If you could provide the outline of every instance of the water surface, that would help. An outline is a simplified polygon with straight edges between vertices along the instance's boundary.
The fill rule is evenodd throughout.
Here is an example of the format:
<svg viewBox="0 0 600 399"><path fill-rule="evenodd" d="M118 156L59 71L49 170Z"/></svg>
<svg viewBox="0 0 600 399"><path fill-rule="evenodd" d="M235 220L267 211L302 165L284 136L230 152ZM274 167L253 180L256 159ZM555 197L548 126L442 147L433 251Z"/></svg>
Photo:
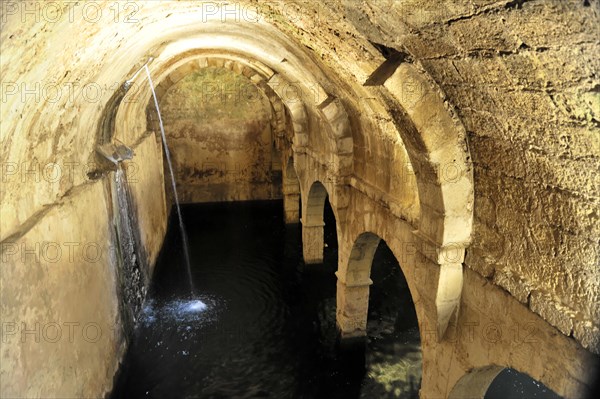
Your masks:
<svg viewBox="0 0 600 399"><path fill-rule="evenodd" d="M393 256L384 243L376 253L366 346L357 345L340 348L336 341L335 306L337 247L333 214L328 206L326 212L326 247L324 264L305 266L301 260L300 227L283 225L281 201L224 204L187 205L182 208L188 235L193 279L198 296L191 298L176 216L172 218L147 299L113 393L112 398L359 398L416 397L420 383L421 357L416 319L406 284Z"/></svg>

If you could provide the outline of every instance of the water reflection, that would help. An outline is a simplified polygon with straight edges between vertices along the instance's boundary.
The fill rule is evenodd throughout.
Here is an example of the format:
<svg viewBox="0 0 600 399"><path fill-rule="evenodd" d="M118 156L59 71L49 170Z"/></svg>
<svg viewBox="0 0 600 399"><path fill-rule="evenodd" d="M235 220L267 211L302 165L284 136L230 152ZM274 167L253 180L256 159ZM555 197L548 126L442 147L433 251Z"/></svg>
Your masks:
<svg viewBox="0 0 600 399"><path fill-rule="evenodd" d="M367 377L363 384L365 393L383 398L390 397L417 398L420 386L422 358L421 354L418 322L408 285L397 261L386 243L382 239L375 253L371 273L372 284L370 292L367 331L368 335L367 356ZM365 399L370 396L362 395Z"/></svg>
<svg viewBox="0 0 600 399"><path fill-rule="evenodd" d="M417 328L410 323L411 298L389 291L403 289L399 267L381 268L381 278L374 267L374 282L368 325L369 339L340 346L336 339L335 310L337 247L333 214L326 209L326 247L323 265L304 265L301 260L300 231L298 227L284 228L281 216L282 202L272 202L185 206L183 210L188 231L193 279L200 296L190 299L186 271L181 257L179 233L172 222L153 278L151 288L113 393L112 398L252 398L261 397L284 398L378 398L409 397L419 390L421 362ZM396 260L383 250L375 254L379 262L393 264ZM406 299L410 302L389 303Z"/></svg>

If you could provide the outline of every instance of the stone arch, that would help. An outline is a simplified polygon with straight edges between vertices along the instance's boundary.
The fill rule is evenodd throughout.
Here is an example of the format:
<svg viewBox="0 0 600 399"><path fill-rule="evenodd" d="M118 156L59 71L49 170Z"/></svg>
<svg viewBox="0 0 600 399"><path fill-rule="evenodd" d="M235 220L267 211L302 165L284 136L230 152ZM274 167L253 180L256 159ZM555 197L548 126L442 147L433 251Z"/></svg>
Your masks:
<svg viewBox="0 0 600 399"><path fill-rule="evenodd" d="M443 250L447 244L460 244L465 248L470 242L471 238L474 198L472 164L465 129L448 104L444 103L444 94L430 76L411 63L401 63L389 77L382 84L386 97L393 100L393 104L388 103L395 121L396 125L409 124L413 134L409 137L407 129L399 129L417 178L421 208L419 224L419 234Z"/></svg>
<svg viewBox="0 0 600 399"><path fill-rule="evenodd" d="M338 277L337 292L336 321L341 338L349 338L364 337L366 333L370 287L373 283L370 277L374 256L382 238L373 232L363 232L354 240L345 268L340 267L336 275ZM397 254L389 247L397 258ZM411 297L415 303L414 298L411 291ZM415 313L419 316L415 305Z"/></svg>
<svg viewBox="0 0 600 399"><path fill-rule="evenodd" d="M440 271L436 299L438 336L442 339L450 321L457 318L462 290L462 266L466 247L470 244L473 221L474 187L472 164L465 128L456 116L454 111L444 100L443 92L428 74L409 63L401 63L381 84L396 125L410 126L409 130L399 129L417 179L420 211L418 226L415 235L420 244L421 254L440 266Z"/></svg>
<svg viewBox="0 0 600 399"><path fill-rule="evenodd" d="M226 69L246 78L268 99L271 105L271 111L273 118L272 123L272 129L273 135L276 139L278 150L282 149L284 145L281 141L286 137L286 114L283 103L277 94L268 83L268 79L274 75L274 72L267 67L259 63L251 65L239 59L222 55L201 54L203 55L195 55L191 58L187 57L174 65L177 65L160 82L155 88L157 96L159 102L172 86L176 85L179 81L190 74L197 72L204 68L214 67ZM154 107L154 103L150 101L146 109L147 125L148 129L155 130L159 129ZM301 125L299 130L304 131L305 127Z"/></svg>
<svg viewBox="0 0 600 399"><path fill-rule="evenodd" d="M309 111L324 122L327 140L332 142L330 147L334 150L334 162L330 163L339 172L341 167L346 168L343 173L347 175L352 165L352 139L349 120L341 102L331 95L327 94L313 76L308 79L294 81L288 79L287 75L305 74L306 72L296 70L279 73L253 56L250 52L231 51L215 48L196 49L173 54L167 51L163 61L152 61L152 75L157 84L157 97L161 97L170 86L185 75L205 66L208 62L222 66L245 75L250 75L250 79L263 93L270 100L275 118L274 130L278 145L278 150L283 151L287 145L297 152L305 152L308 144L309 126ZM128 109L119 112L120 115L127 113L130 117L138 112L139 106L151 94L144 86L143 77L137 77L140 87L132 106L120 107ZM285 115L289 115L292 135L288 135ZM151 117L146 126L157 127ZM127 135L130 130L121 128L122 135ZM152 101L145 102L148 109L152 109ZM298 94L290 95L291 91ZM284 65L290 65L289 60ZM138 120L138 124L144 123Z"/></svg>
<svg viewBox="0 0 600 399"><path fill-rule="evenodd" d="M303 151L308 142L309 123L305 105L301 98L285 96L286 88L294 86L283 77L261 62L238 54L224 53L212 51L191 51L166 62L166 66L158 76L158 83L155 90L159 102L169 89L190 74L209 67L223 68L248 79L269 102L272 117L271 124L272 138L277 157L278 168L285 163L285 159L288 155L292 157L295 151ZM154 104L151 99L146 106L146 123L147 129L157 131L159 127ZM288 184L290 191L287 199L292 200L296 194L298 205L288 204L291 210L299 206L299 188ZM297 223L299 219L299 210L289 212L289 223Z"/></svg>
<svg viewBox="0 0 600 399"><path fill-rule="evenodd" d="M505 367L494 365L482 367L473 370L466 374L455 384L448 397L450 399L483 399L489 387L493 381L504 368Z"/></svg>
<svg viewBox="0 0 600 399"><path fill-rule="evenodd" d="M304 263L311 264L322 263L323 259L324 239L324 209L328 194L327 190L323 184L319 181L315 181L311 186L303 202L302 217L302 239Z"/></svg>
<svg viewBox="0 0 600 399"><path fill-rule="evenodd" d="M473 369L461 377L456 383L448 395L448 399L484 399L490 390L494 382L502 376L505 371L514 374L514 377L509 377L516 381L517 378L521 378L523 383L528 382L532 382L536 384L537 388L541 389L540 382L531 377L529 374L509 367L505 367L493 364L494 365L485 366ZM548 389L556 398L559 395L544 385L544 389Z"/></svg>
<svg viewBox="0 0 600 399"><path fill-rule="evenodd" d="M297 174L294 166L293 157L289 157L284 163L283 168L283 190L284 212L284 220L286 224L292 224L299 223L300 219L300 186Z"/></svg>

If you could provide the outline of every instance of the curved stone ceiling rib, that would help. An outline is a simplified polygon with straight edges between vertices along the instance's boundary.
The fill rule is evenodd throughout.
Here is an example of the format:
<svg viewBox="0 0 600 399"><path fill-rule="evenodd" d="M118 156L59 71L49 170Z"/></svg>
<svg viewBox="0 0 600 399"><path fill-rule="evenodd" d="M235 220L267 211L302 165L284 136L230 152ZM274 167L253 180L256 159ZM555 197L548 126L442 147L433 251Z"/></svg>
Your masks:
<svg viewBox="0 0 600 399"><path fill-rule="evenodd" d="M304 106L308 107L326 123L336 156L333 166L340 175L349 175L352 164L352 134L347 113L335 94L328 94L323 87L321 82L333 87L317 65L302 52L289 50L293 45L286 40L276 41L276 37L271 32L264 38L257 29L250 32L240 29L230 32L210 31L193 35L187 31L184 39L166 43L151 51L156 58L148 65L156 83L160 82L176 69L173 65L192 54L215 54L243 62L269 78L268 84L279 96L288 109L292 117L296 134L296 147L306 147L306 121L304 115ZM150 96L149 89L143 82L145 75L139 75L135 81L140 89L136 96L142 104ZM136 114L129 111L128 115L132 116ZM206 25L201 25L205 29L209 29Z"/></svg>
<svg viewBox="0 0 600 399"><path fill-rule="evenodd" d="M173 65L167 75L156 88L157 95L159 102L163 95L175 84L189 74L211 66L224 68L244 76L261 91L270 102L274 116L273 129L274 134L277 139L284 139L286 126L285 107L292 120L296 142L296 146L300 146L298 142L307 140L299 138L305 136L308 132L307 118L303 103L299 101L291 101L283 102L285 92L277 91L278 86L272 87L272 81L276 74L264 64L231 54L211 53L203 53L197 54L188 55ZM149 127L157 131L158 126L148 118ZM155 105L149 102L147 112L153 110ZM284 82L283 89L287 88L290 83ZM279 150L283 149L283 143L278 143Z"/></svg>

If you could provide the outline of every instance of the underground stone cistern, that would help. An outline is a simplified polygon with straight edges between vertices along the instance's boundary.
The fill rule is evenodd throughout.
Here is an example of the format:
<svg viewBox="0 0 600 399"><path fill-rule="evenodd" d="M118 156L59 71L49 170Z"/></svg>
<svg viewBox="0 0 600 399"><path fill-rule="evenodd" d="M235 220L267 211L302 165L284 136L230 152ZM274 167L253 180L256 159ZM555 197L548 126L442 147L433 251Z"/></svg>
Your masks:
<svg viewBox="0 0 600 399"><path fill-rule="evenodd" d="M325 202L335 213L338 259L329 276L335 285L321 315L336 313L331 331L352 338L368 337L373 324L370 300L376 297L377 251L383 241L399 263L417 317L421 356L420 396L424 398L481 397L499 379L522 372L568 399L590 396L598 372L599 206L598 74L598 1L543 1L428 2L420 0L377 1L283 2L117 2L102 0L90 2L1 2L1 196L0 206L2 353L0 368L0 397L101 397L110 392L120 360L135 343L131 336L155 269L167 228L168 210L174 202L164 150L170 149L181 203L283 200L284 222L300 224L302 260L317 267L327 260ZM136 154L106 168L95 149L107 143L122 144ZM140 72L125 94L120 87L153 56L146 69L157 83L154 94ZM210 317L220 304L199 294L207 309L189 315ZM165 127L161 129L153 100L162 107ZM197 87L205 78L219 75L223 80ZM372 368L395 390L393 377ZM197 109L219 111L209 119ZM70 327L82 333L71 338ZM357 375L348 388L357 389ZM149 307L163 315L169 310Z"/></svg>

